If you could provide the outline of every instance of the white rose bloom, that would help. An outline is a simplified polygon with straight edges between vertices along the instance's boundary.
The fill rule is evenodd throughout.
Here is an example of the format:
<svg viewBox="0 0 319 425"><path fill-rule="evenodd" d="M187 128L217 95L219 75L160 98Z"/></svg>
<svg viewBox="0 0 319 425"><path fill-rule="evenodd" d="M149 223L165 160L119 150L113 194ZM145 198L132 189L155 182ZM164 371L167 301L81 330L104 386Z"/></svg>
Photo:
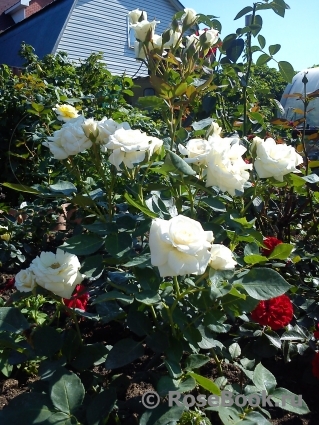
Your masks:
<svg viewBox="0 0 319 425"><path fill-rule="evenodd" d="M87 138L94 137L92 138L96 139L99 133L98 124L98 122L92 118L90 118L83 121L82 128Z"/></svg>
<svg viewBox="0 0 319 425"><path fill-rule="evenodd" d="M84 119L81 115L79 118L72 120L64 124L61 129L54 132L52 137L48 137L49 142L42 142L43 145L49 148L55 159L62 160L67 158L72 155L75 155L88 149L92 146L92 143L85 134L83 130L82 126Z"/></svg>
<svg viewBox="0 0 319 425"><path fill-rule="evenodd" d="M210 126L206 134L207 136L220 137L221 131L222 133L222 129L217 123L213 121Z"/></svg>
<svg viewBox="0 0 319 425"><path fill-rule="evenodd" d="M234 269L237 263L234 259L233 255L231 250L225 246L220 244L213 244L211 250L211 257L209 262L209 266L215 270L229 270Z"/></svg>
<svg viewBox="0 0 319 425"><path fill-rule="evenodd" d="M40 286L63 298L70 299L76 286L83 281L84 276L79 271L81 265L77 256L69 253L65 253L63 250L58 248L55 254L51 252L43 252L33 260L29 268L34 273L36 282Z"/></svg>
<svg viewBox="0 0 319 425"><path fill-rule="evenodd" d="M144 43L140 42L136 40L134 43L134 51L136 59L145 59L146 57L145 49L144 47ZM151 40L148 44L148 50L151 51L157 48L161 49L162 45L162 36L155 34L153 36L152 42Z"/></svg>
<svg viewBox="0 0 319 425"><path fill-rule="evenodd" d="M212 28L213 29L203 30L199 30L199 35L203 37L201 38L204 39L205 43L209 44L210 47L214 45L218 40L219 38L219 34L218 30L216 30Z"/></svg>
<svg viewBox="0 0 319 425"><path fill-rule="evenodd" d="M184 47L182 43L181 45L181 28L179 28L179 31L176 31L170 30L170 40L164 44L164 48L167 49L171 48L172 47L174 48L178 45L183 48Z"/></svg>
<svg viewBox="0 0 319 425"><path fill-rule="evenodd" d="M154 20L150 22L146 20L141 21L135 24L131 24L131 26L134 30L136 39L142 42L149 41L153 39L155 31L156 24L161 22L160 21L156 21Z"/></svg>
<svg viewBox="0 0 319 425"><path fill-rule="evenodd" d="M34 288L36 285L35 276L29 267L28 269L22 270L15 276L15 285L17 289L21 292L31 292Z"/></svg>
<svg viewBox="0 0 319 425"><path fill-rule="evenodd" d="M189 36L186 36L186 46L185 50L186 50L193 44L196 52L200 47L199 36L193 34Z"/></svg>
<svg viewBox="0 0 319 425"><path fill-rule="evenodd" d="M129 168L134 168L135 164L142 162L145 158L147 152L150 158L156 150L161 148L163 141L157 138L149 136L137 129L136 130L120 128L113 134L109 136L109 142L104 146L108 149L113 150L113 151L109 158L109 162L115 166L120 172L120 164L123 163Z"/></svg>
<svg viewBox="0 0 319 425"><path fill-rule="evenodd" d="M190 26L195 23L197 15L196 11L194 9L190 8L185 8L184 11L185 12L181 19L182 19L184 28L186 26Z"/></svg>
<svg viewBox="0 0 319 425"><path fill-rule="evenodd" d="M140 18L141 18L142 16L143 20L147 20L147 12L139 10L140 9L137 9L133 10L128 13L129 21L130 24L137 24Z"/></svg>
<svg viewBox="0 0 319 425"><path fill-rule="evenodd" d="M182 155L186 155L189 157L184 159L187 163L194 163L198 165L207 165L207 154L211 151L212 147L208 140L203 139L200 138L196 139L192 139L188 141L185 147L179 143L178 148Z"/></svg>
<svg viewBox="0 0 319 425"><path fill-rule="evenodd" d="M266 178L273 177L277 180L283 182L283 176L292 172L299 172L299 170L295 167L303 163L303 157L297 153L294 148L285 144L276 144L275 139L269 138L264 141L257 137L253 139L253 144L252 148L256 150L256 158L254 164L257 173L260 178Z"/></svg>
<svg viewBox="0 0 319 425"><path fill-rule="evenodd" d="M58 105L58 103L54 109L53 107L53 111L55 111L59 120L62 121L66 122L79 116L78 112L73 106L65 104L61 105Z"/></svg>
<svg viewBox="0 0 319 425"><path fill-rule="evenodd" d="M150 231L149 238L149 243L151 254L151 262L153 266L157 266L162 277L192 274L199 275L205 272L211 256L210 251L212 242L214 241L213 232L204 230L199 222L184 216L178 215L167 221L159 218L153 220Z"/></svg>
<svg viewBox="0 0 319 425"><path fill-rule="evenodd" d="M125 130L129 130L130 126L127 122L119 123L115 121L111 118L104 117L103 119L97 122L98 134L96 141L101 144L101 150L106 152L106 149L104 145L108 143L110 135L115 133L115 131L121 128L124 128Z"/></svg>
<svg viewBox="0 0 319 425"><path fill-rule="evenodd" d="M248 170L252 169L252 164L246 164L242 157L242 155L246 152L246 148L239 143L239 139L235 138L223 138L210 136L208 140L211 144L212 148L207 157L207 174L206 187L217 186L221 191L226 192L234 196L235 194L235 190L242 192L244 191L244 184L249 180L249 174Z"/></svg>

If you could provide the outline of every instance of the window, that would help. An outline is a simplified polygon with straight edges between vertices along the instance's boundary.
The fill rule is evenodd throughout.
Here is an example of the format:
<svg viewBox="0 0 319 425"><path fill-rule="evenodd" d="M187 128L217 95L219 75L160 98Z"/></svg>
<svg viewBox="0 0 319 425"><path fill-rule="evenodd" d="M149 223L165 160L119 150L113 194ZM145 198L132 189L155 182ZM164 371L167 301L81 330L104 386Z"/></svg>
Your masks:
<svg viewBox="0 0 319 425"><path fill-rule="evenodd" d="M133 28L130 27L129 17L127 17L127 22L128 40L128 47L132 49L134 49L134 45L136 40L135 36L135 32L134 32Z"/></svg>

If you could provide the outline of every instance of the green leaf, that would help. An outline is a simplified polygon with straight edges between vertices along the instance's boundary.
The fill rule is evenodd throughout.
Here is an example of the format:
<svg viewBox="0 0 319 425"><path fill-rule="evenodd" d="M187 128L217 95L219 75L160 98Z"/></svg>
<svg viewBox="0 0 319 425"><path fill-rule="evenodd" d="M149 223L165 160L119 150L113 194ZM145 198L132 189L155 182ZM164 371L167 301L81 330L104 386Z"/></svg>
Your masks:
<svg viewBox="0 0 319 425"><path fill-rule="evenodd" d="M228 349L230 354L231 354L232 359L236 359L235 358L240 356L241 354L241 349L238 343L232 343L229 347Z"/></svg>
<svg viewBox="0 0 319 425"><path fill-rule="evenodd" d="M244 256L244 260L246 264L256 264L266 262L267 260L268 259L263 256L258 254L251 254L253 255L248 255Z"/></svg>
<svg viewBox="0 0 319 425"><path fill-rule="evenodd" d="M225 212L226 210L226 208L223 202L222 203L219 199L211 197L205 197L201 199L201 201L210 207L215 211L220 212Z"/></svg>
<svg viewBox="0 0 319 425"><path fill-rule="evenodd" d="M279 63L278 61L278 67L281 74L284 79L290 84L295 74L295 72L292 66L289 62L284 61L280 61Z"/></svg>
<svg viewBox="0 0 319 425"><path fill-rule="evenodd" d="M140 336L150 335L152 331L152 326L150 321L148 320L147 315L139 311L130 310L127 316L127 325L130 330L138 336L142 337Z"/></svg>
<svg viewBox="0 0 319 425"><path fill-rule="evenodd" d="M276 259L285 260L289 257L291 253L294 248L294 245L284 243L280 243L282 244L277 245L271 253L268 258L269 260L272 259Z"/></svg>
<svg viewBox="0 0 319 425"><path fill-rule="evenodd" d="M0 331L5 331L13 333L19 333L25 330L31 328L28 322L19 309L15 307L0 307Z"/></svg>
<svg viewBox="0 0 319 425"><path fill-rule="evenodd" d="M170 159L175 168L183 174L188 175L196 175L196 173L183 159L173 152L169 150L166 152L168 152Z"/></svg>
<svg viewBox="0 0 319 425"><path fill-rule="evenodd" d="M263 65L270 61L272 59L270 55L263 53L265 54L261 54L258 58L256 62L256 65L259 66Z"/></svg>
<svg viewBox="0 0 319 425"><path fill-rule="evenodd" d="M158 109L166 109L168 108L164 100L156 96L147 96L143 97L139 97L137 104L141 109L151 109L149 110Z"/></svg>
<svg viewBox="0 0 319 425"><path fill-rule="evenodd" d="M57 409L62 412L71 415L75 414L82 404L84 398L85 392L84 387L79 377L75 374L63 368L61 368L55 372L50 380L51 384L50 393L50 397L52 402Z"/></svg>
<svg viewBox="0 0 319 425"><path fill-rule="evenodd" d="M254 21L249 27L251 30L252 34L254 37L259 33L262 28L263 21L261 16L260 15L256 15L255 14Z"/></svg>
<svg viewBox="0 0 319 425"><path fill-rule="evenodd" d="M188 86L186 82L182 82L184 83L180 83L175 89L175 96L179 96L183 95L186 91Z"/></svg>
<svg viewBox="0 0 319 425"><path fill-rule="evenodd" d="M283 409L289 411L299 414L306 414L310 412L310 411L307 405L303 400L301 395L297 395L291 392L284 388L279 387L272 391L269 397Z"/></svg>
<svg viewBox="0 0 319 425"><path fill-rule="evenodd" d="M268 393L274 390L277 384L277 382L275 376L260 363L256 366L256 367L254 371L252 380L255 386L260 390L264 390Z"/></svg>
<svg viewBox="0 0 319 425"><path fill-rule="evenodd" d="M115 344L108 355L105 365L105 369L113 369L121 367L126 365L132 362L140 357L144 355L144 350L141 342L135 341L129 338L121 340Z"/></svg>
<svg viewBox="0 0 319 425"><path fill-rule="evenodd" d="M66 181L59 180L57 183L49 186L51 190L55 192L62 193L67 196L77 192L77 188L75 187L73 183Z"/></svg>
<svg viewBox="0 0 319 425"><path fill-rule="evenodd" d="M25 185L19 184L9 183L5 182L7 183L1 183L1 185L17 191L40 195L42 193L37 190L31 187Z"/></svg>
<svg viewBox="0 0 319 425"><path fill-rule="evenodd" d="M243 16L248 14L248 13L253 11L253 8L250 6L248 6L244 8L239 12L238 13L234 19L235 20L236 20L242 17Z"/></svg>
<svg viewBox="0 0 319 425"><path fill-rule="evenodd" d="M130 251L132 246L132 239L129 233L121 232L121 233L113 234L108 235L105 240L105 248L108 252L110 254L115 257L119 258L123 257L126 253Z"/></svg>
<svg viewBox="0 0 319 425"><path fill-rule="evenodd" d="M84 276L88 277L94 277L92 278L99 276L102 272L104 268L103 263L103 256L99 254L94 256L86 257L82 263L81 268L81 273L86 275Z"/></svg>
<svg viewBox="0 0 319 425"><path fill-rule="evenodd" d="M205 364L210 360L210 357L207 356L202 354L192 354L188 356L185 363L185 370L190 371L192 371L199 368Z"/></svg>
<svg viewBox="0 0 319 425"><path fill-rule="evenodd" d="M109 415L113 409L117 398L115 388L109 388L103 392L103 390L97 395L93 399L86 409L86 417L89 425L103 425L107 420Z"/></svg>
<svg viewBox="0 0 319 425"><path fill-rule="evenodd" d="M261 48L262 49L264 48L266 44L266 40L265 39L262 35L258 35L258 41Z"/></svg>
<svg viewBox="0 0 319 425"><path fill-rule="evenodd" d="M96 205L94 201L88 196L80 195L82 194L77 194L76 196L71 199L71 203L82 207L90 206L94 206Z"/></svg>
<svg viewBox="0 0 319 425"><path fill-rule="evenodd" d="M247 293L253 298L259 300L265 300L273 298L281 295L288 291L290 286L286 280L277 272L271 269L265 268L255 268L251 270L242 278L241 283Z"/></svg>
<svg viewBox="0 0 319 425"><path fill-rule="evenodd" d="M31 105L34 110L38 112L39 112L43 111L44 107L42 104L32 103Z"/></svg>
<svg viewBox="0 0 319 425"><path fill-rule="evenodd" d="M77 354L75 359L71 363L72 367L80 371L86 370L94 365L102 364L106 359L109 352L109 349L101 343L95 343L90 345L85 345L81 347L81 351Z"/></svg>
<svg viewBox="0 0 319 425"><path fill-rule="evenodd" d="M273 56L274 55L280 50L281 46L280 44L276 44L274 45L270 45L269 48L269 54Z"/></svg>
<svg viewBox="0 0 319 425"><path fill-rule="evenodd" d="M101 295L94 299L93 303L91 304L97 304L108 301L113 300L121 301L122 303L126 305L130 304L134 301L133 297L122 293L122 292L115 290L111 291Z"/></svg>
<svg viewBox="0 0 319 425"><path fill-rule="evenodd" d="M70 238L60 247L63 251L68 252L72 254L79 255L88 255L92 254L102 247L104 241L101 237L96 234L80 234L82 235L77 235Z"/></svg>
<svg viewBox="0 0 319 425"><path fill-rule="evenodd" d="M60 333L55 329L49 326L42 326L36 328L33 334L32 339L36 355L41 356L51 357L58 351L59 351L62 346L62 338Z"/></svg>
<svg viewBox="0 0 319 425"><path fill-rule="evenodd" d="M199 385L204 389L208 391L212 394L219 395L221 395L221 391L219 388L212 380L197 374L193 372L188 372L188 375L194 378L198 384Z"/></svg>
<svg viewBox="0 0 319 425"><path fill-rule="evenodd" d="M181 417L185 409L185 406L177 406L175 405L172 407L167 404L161 404L154 409L149 409L145 412L144 412L140 418L139 425L165 425L172 424L172 425L177 423Z"/></svg>
<svg viewBox="0 0 319 425"><path fill-rule="evenodd" d="M242 38L238 38L240 39L233 40L230 45L226 50L226 54L228 59L232 61L234 63L238 60L244 50L245 44L244 40Z"/></svg>
<svg viewBox="0 0 319 425"><path fill-rule="evenodd" d="M159 303L161 300L161 298L157 292L158 291L149 290L145 290L135 295L135 297L137 301L147 305L153 305Z"/></svg>
<svg viewBox="0 0 319 425"><path fill-rule="evenodd" d="M126 194L125 192L124 197L129 204L133 206L137 209L142 212L147 216L153 218L157 218L157 215L151 211L143 205L136 201L127 193Z"/></svg>

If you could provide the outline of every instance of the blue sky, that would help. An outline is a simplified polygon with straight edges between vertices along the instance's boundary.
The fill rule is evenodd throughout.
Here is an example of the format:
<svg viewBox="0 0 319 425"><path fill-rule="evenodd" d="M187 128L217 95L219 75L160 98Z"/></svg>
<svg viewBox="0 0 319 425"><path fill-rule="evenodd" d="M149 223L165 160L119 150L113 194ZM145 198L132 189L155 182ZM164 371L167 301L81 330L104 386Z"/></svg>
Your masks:
<svg viewBox="0 0 319 425"><path fill-rule="evenodd" d="M289 61L296 71L300 71L319 63L319 0L285 0L290 7L283 18L277 15L271 10L263 10L259 12L263 20L263 27L260 33L266 38L266 51L268 54L268 46L274 44L281 44L281 49L274 57L279 61ZM236 32L236 29L244 26L244 17L234 21L234 18L240 10L247 6L252 6L254 1L246 0L181 0L183 5L194 9L199 13L218 16L222 26L221 39L225 38L228 34ZM276 67L276 63L272 61L267 64L271 67ZM255 61L259 53L255 53L253 57ZM255 42L258 46L257 38Z"/></svg>

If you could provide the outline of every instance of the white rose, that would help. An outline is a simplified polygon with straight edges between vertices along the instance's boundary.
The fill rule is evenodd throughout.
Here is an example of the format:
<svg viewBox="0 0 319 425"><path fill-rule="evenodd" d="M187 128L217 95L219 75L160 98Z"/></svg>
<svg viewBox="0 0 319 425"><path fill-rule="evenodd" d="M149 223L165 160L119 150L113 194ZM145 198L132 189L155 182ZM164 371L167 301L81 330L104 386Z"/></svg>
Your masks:
<svg viewBox="0 0 319 425"><path fill-rule="evenodd" d="M200 138L196 139L192 139L188 141L185 147L179 143L178 148L182 155L186 155L189 157L184 160L189 163L195 163L199 165L207 165L207 154L211 151L212 147L208 141Z"/></svg>
<svg viewBox="0 0 319 425"><path fill-rule="evenodd" d="M275 139L269 138L264 141L259 138L253 138L253 149L256 149L256 158L254 164L254 166L260 178L266 178L273 177L277 180L283 182L283 176L292 172L299 172L299 170L295 167L304 162L302 156L297 153L294 148L285 144L276 144Z"/></svg>
<svg viewBox="0 0 319 425"><path fill-rule="evenodd" d="M149 136L137 129L136 130L120 128L113 134L109 136L109 142L104 146L108 149L113 150L113 151L109 158L110 163L114 165L120 171L120 164L123 163L129 168L134 168L135 164L142 162L145 158L147 152L150 158L156 150L161 148L163 141L157 138Z"/></svg>
<svg viewBox="0 0 319 425"><path fill-rule="evenodd" d="M86 136L81 125L83 124L84 119L81 115L79 118L70 121L64 124L61 129L54 132L52 137L48 137L49 142L42 142L43 145L49 148L55 159L62 160L67 158L72 155L75 155L88 149L92 146L92 142Z"/></svg>
<svg viewBox="0 0 319 425"><path fill-rule="evenodd" d="M200 47L199 36L193 34L189 36L186 36L186 46L185 51L191 46L195 47L194 48L194 54Z"/></svg>
<svg viewBox="0 0 319 425"><path fill-rule="evenodd" d="M96 139L99 133L98 124L99 123L92 118L90 118L83 121L82 128L86 137L90 139L91 141L91 138Z"/></svg>
<svg viewBox="0 0 319 425"><path fill-rule="evenodd" d="M61 105L58 105L58 103L54 109L53 107L53 111L55 111L59 120L62 121L66 122L79 116L78 112L73 106L65 104Z"/></svg>
<svg viewBox="0 0 319 425"><path fill-rule="evenodd" d="M217 186L221 191L226 192L234 196L236 194L235 190L242 192L244 191L244 184L249 180L249 174L248 170L252 169L252 164L246 164L241 156L246 152L246 148L239 143L239 139L235 138L223 138L210 136L208 140L211 144L212 148L207 157L207 174L206 187Z"/></svg>
<svg viewBox="0 0 319 425"><path fill-rule="evenodd" d="M55 254L51 252L43 252L33 260L29 268L34 273L36 282L40 286L63 298L70 299L75 288L80 283L81 283L84 277L79 271L81 265L77 256L69 253L66 253L62 250L58 248Z"/></svg>
<svg viewBox="0 0 319 425"><path fill-rule="evenodd" d="M234 268L236 266L237 262L234 260L233 255L231 250L225 246L220 244L213 244L211 250L211 257L209 262L209 266L214 269L217 270L230 270Z"/></svg>
<svg viewBox="0 0 319 425"><path fill-rule="evenodd" d="M175 48L179 46L181 47L185 47L181 44L181 28L179 28L179 31L176 31L170 30L170 37L169 41L164 44L164 48L167 49L171 48L171 47Z"/></svg>
<svg viewBox="0 0 319 425"><path fill-rule="evenodd" d="M142 21L131 25L131 26L134 30L136 39L142 42L149 41L153 40L156 24L160 22L161 21L156 21L154 20L150 22L146 20Z"/></svg>
<svg viewBox="0 0 319 425"><path fill-rule="evenodd" d="M219 138L222 131L222 129L217 123L213 121L210 126L208 130L207 131L207 137L209 136L218 137L219 135Z"/></svg>
<svg viewBox="0 0 319 425"><path fill-rule="evenodd" d="M191 8L185 8L184 11L185 12L181 19L182 19L184 28L187 27L191 26L196 23L195 22L197 17L197 14L195 10Z"/></svg>
<svg viewBox="0 0 319 425"><path fill-rule="evenodd" d="M145 50L144 43L140 42L136 40L134 44L134 50L136 59L144 59L146 58L146 54ZM148 50L151 51L157 48L161 49L162 45L162 36L155 34L153 36L152 42L151 40L148 44Z"/></svg>
<svg viewBox="0 0 319 425"><path fill-rule="evenodd" d="M17 289L21 292L29 292L33 290L36 285L35 276L29 267L28 269L22 270L16 274L15 279L15 285Z"/></svg>
<svg viewBox="0 0 319 425"><path fill-rule="evenodd" d="M137 24L142 17L142 20L147 20L147 12L139 10L140 9L136 9L134 10L133 10L128 13L129 21L130 24Z"/></svg>
<svg viewBox="0 0 319 425"><path fill-rule="evenodd" d="M217 30L213 29L209 29L207 30L199 30L199 34L204 42L204 43L209 45L210 48L212 46L218 41L219 37L219 33Z"/></svg>
<svg viewBox="0 0 319 425"><path fill-rule="evenodd" d="M178 215L167 221L159 218L153 220L150 231L149 238L149 243L151 254L151 262L153 266L157 266L162 277L192 274L199 275L204 273L206 269L211 256L210 251L213 240L213 232L204 230L199 222L184 216Z"/></svg>
<svg viewBox="0 0 319 425"><path fill-rule="evenodd" d="M124 128L125 130L129 130L130 126L127 122L119 123L115 121L111 118L104 117L103 119L97 122L98 134L96 141L101 144L101 149L102 151L106 151L105 146L102 146L108 143L110 135L115 133L115 131L121 128Z"/></svg>

